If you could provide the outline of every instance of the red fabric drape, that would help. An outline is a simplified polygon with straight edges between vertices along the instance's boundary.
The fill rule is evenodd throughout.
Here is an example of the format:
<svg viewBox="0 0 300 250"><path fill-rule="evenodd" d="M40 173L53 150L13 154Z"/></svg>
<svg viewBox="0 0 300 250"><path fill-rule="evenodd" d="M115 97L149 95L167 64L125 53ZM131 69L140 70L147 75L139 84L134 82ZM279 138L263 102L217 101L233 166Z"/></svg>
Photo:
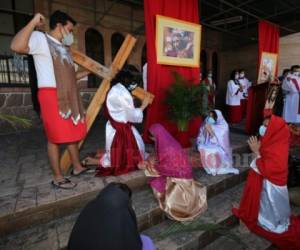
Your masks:
<svg viewBox="0 0 300 250"><path fill-rule="evenodd" d="M261 58L262 52L279 53L279 27L266 21L259 21L259 28L258 37L259 41L258 52L258 63L257 72L259 73L260 62ZM263 115L263 109L260 114L256 114L257 118L253 119L254 105L256 105L256 94L255 89L251 87L248 94L247 114L246 119L246 132L250 134L254 132L258 128L254 120L261 120ZM278 68L278 63L277 61L275 76L277 76Z"/></svg>
<svg viewBox="0 0 300 250"><path fill-rule="evenodd" d="M258 33L259 44L258 49L259 47L258 64L258 69L259 69L262 52L267 52L279 54L279 28L278 26L266 21L260 21L259 24L259 35ZM277 76L278 67L278 63L277 61L275 76Z"/></svg>
<svg viewBox="0 0 300 250"><path fill-rule="evenodd" d="M300 249L300 219L292 215L290 219L290 225L287 232L279 234L267 231L258 225L258 218L260 206L260 197L263 185L263 180L266 179L275 184L282 186L287 185L288 163L289 135L289 129L283 119L275 116L272 116L265 135L261 141L261 150L260 148L261 158L256 161L256 163L261 175L250 169L248 176L243 195L241 200L239 209L234 208L232 213L243 221L251 231L269 240L278 247L285 250Z"/></svg>
<svg viewBox="0 0 300 250"><path fill-rule="evenodd" d="M137 170L137 165L142 159L137 143L131 128L131 123L123 123L117 122L111 118L109 114L106 105L104 108L104 114L109 120L112 126L116 131L111 147L110 152L111 167L105 168L101 166L97 167L96 176L106 176L113 175L117 176L118 175L125 174L132 171Z"/></svg>
<svg viewBox="0 0 300 250"><path fill-rule="evenodd" d="M177 67L157 64L155 39L156 41L156 15L158 14L196 23L199 23L198 8L198 0L174 0L170 1L166 0L144 0L144 7L147 51L147 76L148 90L155 95L154 103L148 108L145 126L145 130L146 132L153 123L161 123L175 138L181 142L182 146L188 146L189 136L196 137L200 124L200 119L196 119L191 122L190 121L188 133L180 133L174 124L170 122L167 116L167 108L164 103L166 90L174 80L171 74L172 71L176 71L182 75L186 79L195 83L199 83L199 68ZM144 140L149 141L148 137L148 133L144 132Z"/></svg>

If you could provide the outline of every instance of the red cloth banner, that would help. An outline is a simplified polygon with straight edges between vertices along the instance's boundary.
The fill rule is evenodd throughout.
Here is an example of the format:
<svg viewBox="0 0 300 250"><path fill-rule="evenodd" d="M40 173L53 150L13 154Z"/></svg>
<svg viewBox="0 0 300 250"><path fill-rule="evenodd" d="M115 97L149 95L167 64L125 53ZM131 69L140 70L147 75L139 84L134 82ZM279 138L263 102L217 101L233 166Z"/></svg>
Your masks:
<svg viewBox="0 0 300 250"><path fill-rule="evenodd" d="M155 123L160 123L185 147L189 146L189 137L196 137L200 124L200 118L190 121L188 133L183 133L178 131L176 125L170 121L167 114L168 110L164 102L167 89L174 80L171 73L172 71L176 71L182 75L186 79L196 84L200 82L199 75L199 68L178 67L165 65L161 65L157 64L156 45L156 16L157 14L195 23L199 23L198 6L198 0L175 0L171 1L165 0L144 0L145 25L146 33L147 55L147 89L155 95L154 103L148 107L144 133L144 140L149 141L148 134L147 132L150 126Z"/></svg>
<svg viewBox="0 0 300 250"><path fill-rule="evenodd" d="M258 65L258 69L259 69L262 52L268 52L278 54L279 52L279 28L278 26L266 21L260 21L259 24L259 32L258 36L259 40L259 46ZM277 76L278 70L278 60L277 62L275 76Z"/></svg>
<svg viewBox="0 0 300 250"><path fill-rule="evenodd" d="M258 68L257 72L259 73L260 62L261 58L262 52L268 52L278 54L279 52L279 28L278 26L266 21L260 21L258 27L259 25L258 37L259 41L259 45L258 47L259 51L258 58ZM248 95L247 113L246 120L246 132L250 134L255 132L258 129L257 124L253 124L253 116L255 101L255 97L256 93L254 88L250 87ZM261 110L261 113L255 115L257 120L263 120L263 110ZM277 62L275 76L277 76L278 68L278 60Z"/></svg>

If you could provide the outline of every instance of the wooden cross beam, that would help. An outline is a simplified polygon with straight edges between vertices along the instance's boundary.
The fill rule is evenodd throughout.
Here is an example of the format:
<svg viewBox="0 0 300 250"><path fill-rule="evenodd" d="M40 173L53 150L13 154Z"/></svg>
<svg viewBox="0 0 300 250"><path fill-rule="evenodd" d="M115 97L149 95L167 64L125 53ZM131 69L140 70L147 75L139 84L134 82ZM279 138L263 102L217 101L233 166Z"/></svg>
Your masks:
<svg viewBox="0 0 300 250"><path fill-rule="evenodd" d="M74 62L81 66L90 71L101 78L111 80L111 75L112 77L111 71L110 69L102 65L96 61L90 58L84 54L72 48L71 52ZM150 100L149 104L153 103L154 96L152 93L145 91L143 88L137 87L130 93L133 95L141 100L142 100L147 96L148 96Z"/></svg>
<svg viewBox="0 0 300 250"><path fill-rule="evenodd" d="M87 127L87 131L89 131L105 100L108 91L110 87L110 82L124 65L136 42L136 40L132 35L127 35L122 45L113 61L112 65L109 69L88 57L78 51L71 49L72 56L75 62L95 74L103 78L103 79L90 104L87 110L86 117ZM65 174L71 166L71 159L69 154L66 149L61 158L60 163L61 169ZM144 99L147 94L150 98L151 103L153 101L154 95L145 91L141 88L137 88L131 93L140 99ZM84 139L78 144L79 148L83 145Z"/></svg>

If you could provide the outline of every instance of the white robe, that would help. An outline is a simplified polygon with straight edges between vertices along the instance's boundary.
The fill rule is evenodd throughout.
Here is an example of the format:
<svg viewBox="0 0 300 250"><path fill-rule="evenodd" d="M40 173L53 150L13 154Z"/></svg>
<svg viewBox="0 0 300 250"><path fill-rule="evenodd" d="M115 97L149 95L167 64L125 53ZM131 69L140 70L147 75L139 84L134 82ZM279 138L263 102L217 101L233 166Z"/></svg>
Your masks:
<svg viewBox="0 0 300 250"><path fill-rule="evenodd" d="M132 123L141 123L143 120L143 113L141 109L134 107L133 99L129 91L120 83L118 83L110 89L108 93L106 103L108 111L112 119L118 122L125 123L129 122ZM113 139L115 135L116 131L111 124L109 120L106 125L106 144L105 146L106 152L100 160L100 164L104 167L110 167L111 165L110 156L110 152ZM139 133L133 125L132 127L132 131L135 138L143 159L145 158L145 146L143 141Z"/></svg>
<svg viewBox="0 0 300 250"><path fill-rule="evenodd" d="M242 97L242 92L238 91L239 89L239 85L235 84L236 83L232 80L229 80L227 84L226 100L226 104L230 106L240 106L240 101Z"/></svg>
<svg viewBox="0 0 300 250"><path fill-rule="evenodd" d="M262 191L260 197L260 208L258 218L258 224L263 228L268 231L279 234L287 231L290 223L290 218L291 212L289 202L289 198L287 186L279 186L272 183L264 178L263 183ZM257 169L256 160L259 158L255 158L250 165L251 168L259 174L260 174L258 167Z"/></svg>
<svg viewBox="0 0 300 250"><path fill-rule="evenodd" d="M283 111L283 117L287 123L300 123L300 114L298 114L299 102L300 82L300 77L295 76L291 74L289 74L283 81L282 85L282 89L285 91L286 95ZM295 84L292 79L295 79L297 83Z"/></svg>
<svg viewBox="0 0 300 250"><path fill-rule="evenodd" d="M207 122L207 118L199 129L199 133L197 139L197 148L200 153L201 161L202 165L204 169L208 174L215 175L227 174L231 173L235 174L239 174L239 170L233 167L232 150L230 145L229 132L229 127L220 110L214 110L218 116L216 123L211 125L212 131L213 129L214 136L209 135L205 128Z"/></svg>
<svg viewBox="0 0 300 250"><path fill-rule="evenodd" d="M245 77L241 79L239 79L240 84L243 86L243 94L241 98L242 99L246 99L248 95L248 90L251 86L251 82Z"/></svg>

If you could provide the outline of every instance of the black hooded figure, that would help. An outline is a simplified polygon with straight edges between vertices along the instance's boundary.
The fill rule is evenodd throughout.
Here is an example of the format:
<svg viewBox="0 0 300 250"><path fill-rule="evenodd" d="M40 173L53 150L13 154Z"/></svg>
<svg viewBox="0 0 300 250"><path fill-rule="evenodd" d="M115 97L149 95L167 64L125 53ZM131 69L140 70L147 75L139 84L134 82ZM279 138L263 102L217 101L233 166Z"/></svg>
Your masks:
<svg viewBox="0 0 300 250"><path fill-rule="evenodd" d="M68 245L68 250L142 250L143 247L140 235L138 231L136 216L131 204L131 191L127 185L119 183L111 183L103 189L95 199L86 205L80 214L75 224L71 233Z"/></svg>

